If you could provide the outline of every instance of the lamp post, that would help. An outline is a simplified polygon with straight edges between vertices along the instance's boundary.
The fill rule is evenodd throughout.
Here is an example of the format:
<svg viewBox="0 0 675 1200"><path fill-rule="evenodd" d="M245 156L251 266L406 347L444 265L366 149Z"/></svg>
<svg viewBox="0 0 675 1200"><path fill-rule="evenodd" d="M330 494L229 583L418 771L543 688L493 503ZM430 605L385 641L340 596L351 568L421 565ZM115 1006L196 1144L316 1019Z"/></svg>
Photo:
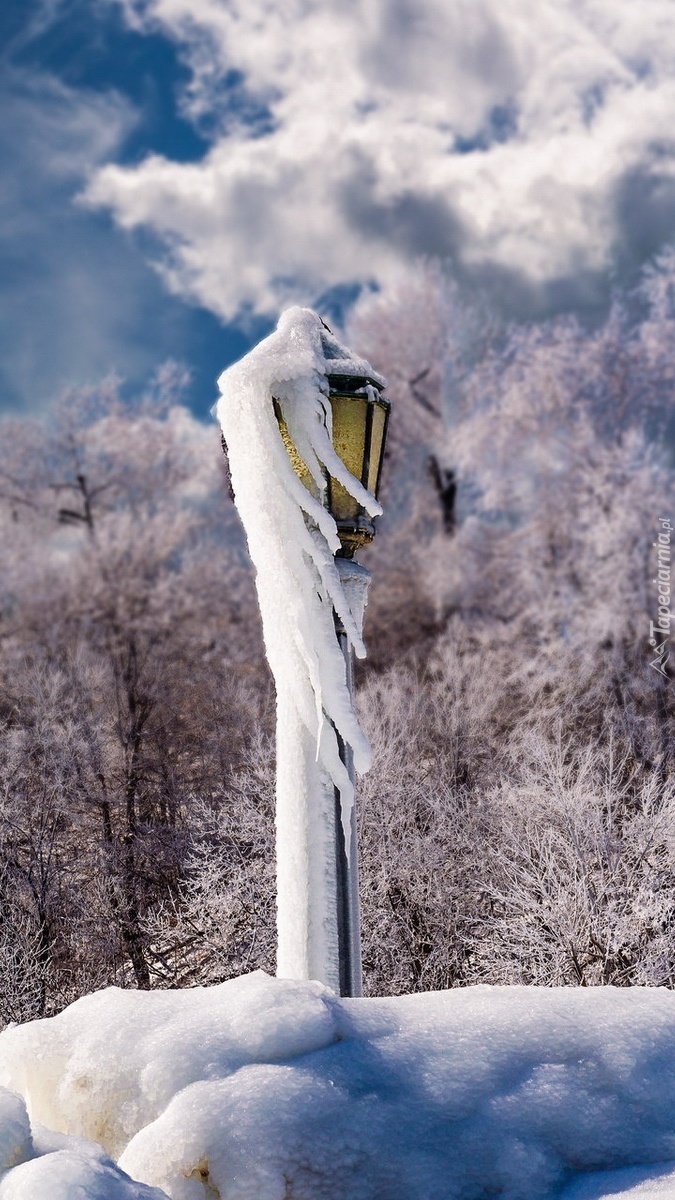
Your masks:
<svg viewBox="0 0 675 1200"><path fill-rule="evenodd" d="M382 394L382 383L370 376L347 374L327 374L329 409L327 420L334 448L351 474L372 494L378 495L390 407L390 403ZM335 519L341 546L336 556L336 563L351 612L361 630L371 572L354 560L354 553L374 539L375 525L363 507L338 480L326 474L321 493L292 440L277 403L275 409L283 441L297 475L310 492L319 498ZM359 996L362 992L362 983L356 807L352 804L349 828L345 831L342 818L342 797L335 787L332 822L335 851L335 898L339 993L343 996ZM344 657L347 686L352 697L354 684L354 655L344 628L336 614L335 619L336 635ZM355 777L351 748L338 737L339 754L354 785Z"/></svg>
<svg viewBox="0 0 675 1200"><path fill-rule="evenodd" d="M227 448L233 497L244 527L255 572L266 654L276 685L276 788L277 972L280 977L318 980L343 995L359 995L361 980L356 824L354 814L354 763L360 772L368 769L369 749L352 705L353 653L363 655L362 623L369 572L353 559L356 551L374 537L373 517L379 514L378 491L389 409L382 393L384 382L368 364L339 342L313 310L293 306L281 314L276 330L219 376L220 397L216 410Z"/></svg>

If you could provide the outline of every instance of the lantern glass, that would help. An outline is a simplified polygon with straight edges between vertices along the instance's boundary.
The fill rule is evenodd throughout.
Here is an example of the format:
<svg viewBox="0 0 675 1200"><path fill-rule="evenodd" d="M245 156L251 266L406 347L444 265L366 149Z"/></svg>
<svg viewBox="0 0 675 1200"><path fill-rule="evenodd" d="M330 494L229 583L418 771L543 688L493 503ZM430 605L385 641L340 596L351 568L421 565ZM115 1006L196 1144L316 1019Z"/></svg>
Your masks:
<svg viewBox="0 0 675 1200"><path fill-rule="evenodd" d="M380 394L380 388L372 379L344 376L328 376L330 402L332 413L332 439L335 450L351 474L376 496L378 492L390 404ZM327 478L323 495L319 496L317 487L291 438L279 407L275 402L275 409L283 441L296 474L311 493L326 505L335 519L340 539L342 556L351 558L356 549L372 540L375 530L373 522L361 504L332 476Z"/></svg>
<svg viewBox="0 0 675 1200"><path fill-rule="evenodd" d="M330 396L333 424L332 439L335 450L351 474L361 481L366 450L367 405L363 397L338 394ZM360 506L341 483L331 477L329 507L336 521L356 520Z"/></svg>
<svg viewBox="0 0 675 1200"><path fill-rule="evenodd" d="M368 490L377 496L390 403L379 394L379 389L369 379L328 376L333 425L332 434L334 447L348 469ZM375 532L374 523L358 500L353 497L341 483L330 477L328 489L328 506L336 521L341 542L341 555L351 557L358 548L372 540Z"/></svg>
<svg viewBox="0 0 675 1200"><path fill-rule="evenodd" d="M378 399L371 407L372 418L367 475L364 481L368 489L376 496L379 492L380 478L383 460L386 434L389 412L389 403Z"/></svg>
<svg viewBox="0 0 675 1200"><path fill-rule="evenodd" d="M278 402L274 400L274 409L283 443L290 459L294 472L310 493L317 499L323 500L319 493L316 483L304 461L301 457L290 435L287 424L282 415Z"/></svg>

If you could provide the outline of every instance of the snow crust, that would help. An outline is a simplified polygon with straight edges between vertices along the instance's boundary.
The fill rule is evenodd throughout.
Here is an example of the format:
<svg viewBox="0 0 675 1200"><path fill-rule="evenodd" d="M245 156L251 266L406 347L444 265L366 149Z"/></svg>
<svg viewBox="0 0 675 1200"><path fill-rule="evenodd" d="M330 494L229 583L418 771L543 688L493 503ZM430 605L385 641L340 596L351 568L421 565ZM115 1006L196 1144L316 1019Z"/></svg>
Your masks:
<svg viewBox="0 0 675 1200"><path fill-rule="evenodd" d="M340 999L318 983L275 980L259 972L209 989L142 993L110 989L80 1000L57 1017L9 1029L0 1035L0 1083L24 1095L32 1122L47 1124L69 1137L96 1138L130 1177L160 1192L143 1191L123 1178L101 1184L108 1162L77 1149L56 1151L9 1169L0 1186L0 1200L59 1196L48 1172L90 1168L93 1181L63 1196L195 1200L477 1200L491 1194L510 1200L592 1200L617 1195L646 1200L675 1196L675 994L664 989L542 989L488 986L385 999ZM26 1121L12 1099L2 1122L2 1143L13 1162L30 1152ZM42 1170L44 1191L16 1190Z"/></svg>
<svg viewBox="0 0 675 1200"><path fill-rule="evenodd" d="M354 790L339 753L338 735L352 749L356 770L362 774L370 765L370 751L350 700L343 657L335 636L333 610L339 615L357 657L366 655L359 622L352 611L333 558L340 545L334 519L319 499L328 472L375 517L382 512L379 503L347 470L332 446L327 373L379 378L368 363L355 357L331 335L313 310L293 307L282 314L275 332L222 374L218 382L221 397L216 410L227 445L233 490L254 565L267 657L275 680L277 697L277 842L279 975L331 980L328 965L336 961L334 924L332 814L334 787L339 790L347 844ZM295 474L273 409L276 400L291 438L316 484L317 496L312 495Z"/></svg>

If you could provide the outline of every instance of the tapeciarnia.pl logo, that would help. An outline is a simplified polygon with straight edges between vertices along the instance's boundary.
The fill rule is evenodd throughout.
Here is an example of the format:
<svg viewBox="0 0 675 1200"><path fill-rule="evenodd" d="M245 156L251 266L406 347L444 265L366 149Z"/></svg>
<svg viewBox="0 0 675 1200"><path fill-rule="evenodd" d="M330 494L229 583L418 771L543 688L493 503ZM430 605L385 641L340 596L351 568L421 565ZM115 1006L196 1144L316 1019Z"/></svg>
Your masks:
<svg viewBox="0 0 675 1200"><path fill-rule="evenodd" d="M664 677L668 677L667 664L671 653L667 649L671 622L675 617L670 611L671 595L671 547L672 525L669 518L659 518L660 528L657 541L653 545L657 551L657 577L651 581L657 586L658 596L658 619L650 622L650 633L649 644L654 650L654 657L648 664Z"/></svg>

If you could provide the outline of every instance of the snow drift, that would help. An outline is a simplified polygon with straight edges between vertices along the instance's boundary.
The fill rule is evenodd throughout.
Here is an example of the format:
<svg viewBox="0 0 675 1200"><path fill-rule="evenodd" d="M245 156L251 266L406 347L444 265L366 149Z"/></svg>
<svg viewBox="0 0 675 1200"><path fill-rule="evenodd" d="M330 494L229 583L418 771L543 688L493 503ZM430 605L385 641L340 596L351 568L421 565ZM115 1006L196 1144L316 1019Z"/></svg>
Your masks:
<svg viewBox="0 0 675 1200"><path fill-rule="evenodd" d="M30 1124L25 1104L19 1095L0 1088L0 1199L5 1200L166 1200L165 1193L134 1181L112 1162L99 1145L80 1138L60 1135Z"/></svg>
<svg viewBox="0 0 675 1200"><path fill-rule="evenodd" d="M83 998L57 1017L6 1030L0 1037L0 1083L24 1096L34 1126L46 1125L64 1135L94 1139L119 1160L119 1169L90 1157L91 1171L120 1170L147 1186L138 1192L121 1174L109 1191L75 1190L68 1196L153 1200L158 1188L173 1200L435 1200L476 1200L491 1194L515 1200L543 1200L568 1189L569 1200L589 1200L635 1188L635 1196L675 1195L675 1186L663 1168L635 1171L635 1166L675 1160L675 994L661 989L539 989L487 986L385 999L340 999L318 983L275 980L260 972L208 989L146 993L111 989ZM11 1190L20 1173L50 1162L49 1156L8 1171L0 1187L0 1200L41 1200L55 1191ZM29 1132L19 1113L9 1125L11 1145L26 1146Z"/></svg>

